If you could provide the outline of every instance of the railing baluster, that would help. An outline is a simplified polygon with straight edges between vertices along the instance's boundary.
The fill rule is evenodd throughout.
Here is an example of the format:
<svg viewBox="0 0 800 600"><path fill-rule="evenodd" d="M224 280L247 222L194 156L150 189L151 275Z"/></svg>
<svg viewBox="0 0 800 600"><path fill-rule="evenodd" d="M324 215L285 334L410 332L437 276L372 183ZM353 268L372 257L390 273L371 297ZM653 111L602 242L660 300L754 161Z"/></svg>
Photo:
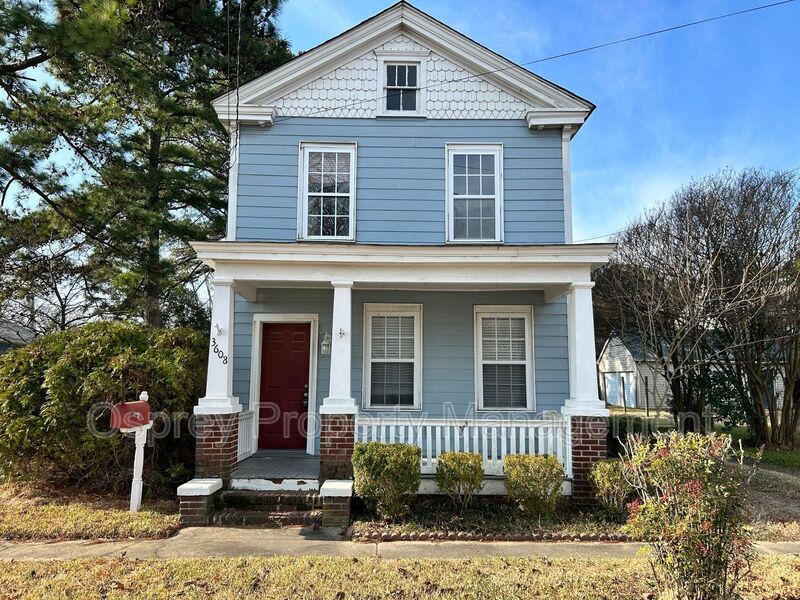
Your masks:
<svg viewBox="0 0 800 600"><path fill-rule="evenodd" d="M436 424L435 431L436 457L437 461L441 453L441 426Z"/></svg>
<svg viewBox="0 0 800 600"><path fill-rule="evenodd" d="M431 432L432 426L429 425L425 427L426 431L426 445L427 467L432 470L433 462L433 449L431 436Z"/></svg>
<svg viewBox="0 0 800 600"><path fill-rule="evenodd" d="M547 454L552 456L554 453L554 430L552 426L547 428Z"/></svg>
<svg viewBox="0 0 800 600"><path fill-rule="evenodd" d="M556 447L555 449L558 460L564 465L563 446L563 428L559 426L555 431L556 437Z"/></svg>
<svg viewBox="0 0 800 600"><path fill-rule="evenodd" d="M487 428L484 426L480 426L481 437L482 453L484 464L487 465L489 464L489 458L487 438L488 434Z"/></svg>
<svg viewBox="0 0 800 600"><path fill-rule="evenodd" d="M510 437L510 454L517 454L516 449L517 435L515 426L512 426L509 431Z"/></svg>

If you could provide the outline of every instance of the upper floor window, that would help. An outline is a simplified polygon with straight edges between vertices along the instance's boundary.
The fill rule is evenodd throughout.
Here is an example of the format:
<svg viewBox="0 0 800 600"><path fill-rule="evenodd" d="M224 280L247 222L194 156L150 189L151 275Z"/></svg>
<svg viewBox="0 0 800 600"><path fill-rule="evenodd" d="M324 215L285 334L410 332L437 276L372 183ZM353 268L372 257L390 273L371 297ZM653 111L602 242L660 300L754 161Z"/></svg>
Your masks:
<svg viewBox="0 0 800 600"><path fill-rule="evenodd" d="M301 149L302 177L300 192L301 237L307 239L354 240L355 168L356 156L354 144L328 144L320 145L302 144Z"/></svg>
<svg viewBox="0 0 800 600"><path fill-rule="evenodd" d="M418 106L418 64L386 63L385 92L386 111L406 111L417 112Z"/></svg>
<svg viewBox="0 0 800 600"><path fill-rule="evenodd" d="M447 186L448 240L455 242L502 242L503 224L502 201L502 146L498 145L479 146L451 144L447 146Z"/></svg>
<svg viewBox="0 0 800 600"><path fill-rule="evenodd" d="M426 75L426 63L430 51L416 51L412 50L398 51L377 49L375 53L377 57L378 96L377 107L379 116L414 117L425 117L426 107L425 85Z"/></svg>

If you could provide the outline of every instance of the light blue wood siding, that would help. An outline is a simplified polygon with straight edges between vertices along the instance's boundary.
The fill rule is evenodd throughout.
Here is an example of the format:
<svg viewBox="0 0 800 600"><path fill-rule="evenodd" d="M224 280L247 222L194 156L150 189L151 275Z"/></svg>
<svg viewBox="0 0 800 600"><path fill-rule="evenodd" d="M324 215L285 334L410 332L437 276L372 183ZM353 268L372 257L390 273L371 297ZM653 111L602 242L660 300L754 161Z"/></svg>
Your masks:
<svg viewBox="0 0 800 600"><path fill-rule="evenodd" d="M561 301L545 305L541 291L482 292L365 291L353 289L353 317L352 390L357 402L361 406L362 392L364 302L394 303L421 303L423 307L423 399L421 411L403 411L433 417L470 416L474 410L474 360L473 307L477 304L517 304L534 306L534 363L536 414L560 409L568 395L568 365L566 303ZM249 401L253 315L257 313L313 313L319 315L320 338L325 331L331 331L333 290L307 290L271 289L258 291L258 302L252 303L237 297L235 313L234 370L234 393L243 405L248 406ZM328 356L319 356L317 374L317 403L318 407L328 392L330 361ZM502 411L485 411L482 415L503 415Z"/></svg>
<svg viewBox="0 0 800 600"><path fill-rule="evenodd" d="M291 118L284 121L279 120L270 128L242 126L240 145L236 234L240 241L295 241L297 236L298 174L299 146L300 142L329 141L355 142L357 146L356 242L377 244L441 244L445 242L445 143L502 143L504 162L504 202L505 244L564 243L563 189L560 130L530 131L523 120L464 120Z"/></svg>

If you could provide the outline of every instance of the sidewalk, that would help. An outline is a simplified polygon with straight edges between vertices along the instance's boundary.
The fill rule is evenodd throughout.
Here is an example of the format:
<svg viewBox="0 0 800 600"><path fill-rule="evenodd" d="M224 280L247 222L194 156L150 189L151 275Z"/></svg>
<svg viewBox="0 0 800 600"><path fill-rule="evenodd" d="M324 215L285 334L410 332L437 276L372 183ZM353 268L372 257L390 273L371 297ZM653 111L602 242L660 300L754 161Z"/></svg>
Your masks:
<svg viewBox="0 0 800 600"><path fill-rule="evenodd" d="M79 541L44 543L20 542L0 542L0 560L63 560L83 558L117 557L151 559L290 555L295 556L308 555L350 557L375 555L387 558L463 558L487 556L541 556L554 557L633 558L644 544L637 543L571 542L404 542L368 543L341 541L338 528L315 530L309 528L259 529L205 527L181 529L174 537L158 540L105 542ZM758 551L765 554L800 554L800 542L757 543Z"/></svg>

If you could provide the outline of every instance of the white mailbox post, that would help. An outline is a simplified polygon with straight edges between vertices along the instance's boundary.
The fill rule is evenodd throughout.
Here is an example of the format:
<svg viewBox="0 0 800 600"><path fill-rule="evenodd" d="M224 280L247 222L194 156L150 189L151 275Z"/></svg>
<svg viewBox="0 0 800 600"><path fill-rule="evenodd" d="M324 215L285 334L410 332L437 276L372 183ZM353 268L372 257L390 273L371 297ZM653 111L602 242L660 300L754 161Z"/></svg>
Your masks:
<svg viewBox="0 0 800 600"><path fill-rule="evenodd" d="M134 432L135 436L135 452L130 501L130 512L138 512L140 508L143 486L142 476L144 457L144 448L147 438L147 432L152 426L148 401L150 396L144 390L139 397L139 402L124 403L116 405L112 411L112 426L117 426L122 433Z"/></svg>

